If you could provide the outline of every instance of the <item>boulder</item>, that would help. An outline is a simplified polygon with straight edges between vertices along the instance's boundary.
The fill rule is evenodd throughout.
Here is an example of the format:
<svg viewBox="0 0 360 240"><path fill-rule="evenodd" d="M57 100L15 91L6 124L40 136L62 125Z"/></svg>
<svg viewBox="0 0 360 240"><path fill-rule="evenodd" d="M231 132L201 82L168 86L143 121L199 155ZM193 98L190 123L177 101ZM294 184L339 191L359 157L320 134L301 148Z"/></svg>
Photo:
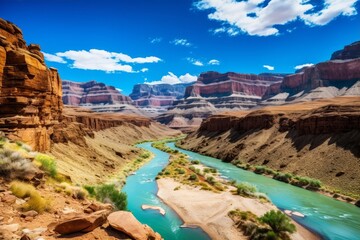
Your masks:
<svg viewBox="0 0 360 240"><path fill-rule="evenodd" d="M106 217L108 216L109 212L108 210L102 210L93 213L89 215L82 215L74 217L70 219L64 220L60 222L55 224L54 229L54 231L60 234L68 234L78 232L89 232L102 225L106 222Z"/></svg>
<svg viewBox="0 0 360 240"><path fill-rule="evenodd" d="M130 236L132 239L139 240L144 240L151 239L158 240L162 239L160 235L152 230L149 226L141 224L133 215L131 212L123 211L118 211L110 214L107 219L111 227Z"/></svg>
<svg viewBox="0 0 360 240"><path fill-rule="evenodd" d="M360 199L355 202L355 206L360 207Z"/></svg>

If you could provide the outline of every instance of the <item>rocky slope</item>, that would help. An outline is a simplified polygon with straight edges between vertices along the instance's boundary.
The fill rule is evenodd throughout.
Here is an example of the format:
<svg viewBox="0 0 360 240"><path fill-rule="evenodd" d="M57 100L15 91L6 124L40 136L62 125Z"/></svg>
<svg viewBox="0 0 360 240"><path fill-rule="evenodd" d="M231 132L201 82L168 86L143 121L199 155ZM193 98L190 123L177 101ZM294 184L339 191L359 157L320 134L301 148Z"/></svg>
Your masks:
<svg viewBox="0 0 360 240"><path fill-rule="evenodd" d="M25 141L39 151L45 151L50 149L50 137L53 132L53 126L59 122L63 105L62 100L62 88L60 79L57 70L52 68L47 68L44 62L44 57L40 50L39 45L33 44L27 46L20 29L13 24L0 18L0 131L3 131L10 139Z"/></svg>
<svg viewBox="0 0 360 240"><path fill-rule="evenodd" d="M330 61L323 62L303 69L299 72L291 75L285 76L281 84L275 84L270 87L264 95L262 105L271 105L282 104L291 102L308 101L339 96L343 96L360 95L360 42L356 42L347 46L342 50L333 53Z"/></svg>
<svg viewBox="0 0 360 240"><path fill-rule="evenodd" d="M244 163L248 163L252 165L265 165L276 170L319 179L326 185L345 192L360 195L360 170L359 166L360 150L360 97L341 97L339 98L273 107L266 107L258 110L231 112L211 116L202 123L198 131L191 134L180 143L181 147L215 157L229 162L238 159Z"/></svg>
<svg viewBox="0 0 360 240"><path fill-rule="evenodd" d="M179 99L184 97L186 87L191 84L173 84L175 85L167 84L156 84L152 85L148 84L136 84L133 88L132 93L128 96L134 101L136 106L143 107L148 107L146 106L155 107L167 107L172 106L172 102L176 99Z"/></svg>
<svg viewBox="0 0 360 240"><path fill-rule="evenodd" d="M198 126L202 119L212 114L220 111L229 110L249 109L257 105L261 101L262 97L271 85L282 81L284 75L280 74L275 75L269 74L262 74L258 75L250 74L241 74L230 72L222 74L217 72L207 72L201 74L195 83L187 87L185 92L184 99L175 101L169 111L157 117L156 120L167 125L176 128L180 128L192 126Z"/></svg>
<svg viewBox="0 0 360 240"><path fill-rule="evenodd" d="M98 112L118 112L143 115L145 114L140 110L135 107L131 98L122 94L117 89L112 86L108 86L103 83L92 81L81 83L69 81L62 81L63 91L63 97L62 97L64 105L76 106L80 106L85 107L93 111Z"/></svg>
<svg viewBox="0 0 360 240"><path fill-rule="evenodd" d="M104 181L115 173L119 173L122 168L128 163L134 160L142 152L132 145L137 142L145 140L159 139L179 135L179 131L172 130L149 119L141 116L120 114L121 113L94 113L88 109L72 107L65 107L63 113L64 118L62 122L56 126L52 138L53 144L50 153L58 159L57 164L62 173L69 175L74 183L83 184L92 184Z"/></svg>

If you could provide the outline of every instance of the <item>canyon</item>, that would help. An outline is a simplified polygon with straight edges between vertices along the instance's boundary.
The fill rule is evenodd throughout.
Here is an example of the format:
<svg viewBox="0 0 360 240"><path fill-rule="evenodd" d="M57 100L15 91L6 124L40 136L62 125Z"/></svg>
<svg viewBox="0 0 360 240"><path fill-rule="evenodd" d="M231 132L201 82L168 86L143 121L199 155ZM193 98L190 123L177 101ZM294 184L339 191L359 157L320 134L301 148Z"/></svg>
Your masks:
<svg viewBox="0 0 360 240"><path fill-rule="evenodd" d="M182 140L179 146L206 155L221 159L226 162L239 161L245 164L266 166L277 171L319 179L326 185L334 189L340 190L344 193L351 194L358 196L360 192L359 168L353 166L359 166L360 146L360 97L337 97L339 98L326 99L280 106L270 106L255 110L226 112L214 115L203 121L199 129Z"/></svg>

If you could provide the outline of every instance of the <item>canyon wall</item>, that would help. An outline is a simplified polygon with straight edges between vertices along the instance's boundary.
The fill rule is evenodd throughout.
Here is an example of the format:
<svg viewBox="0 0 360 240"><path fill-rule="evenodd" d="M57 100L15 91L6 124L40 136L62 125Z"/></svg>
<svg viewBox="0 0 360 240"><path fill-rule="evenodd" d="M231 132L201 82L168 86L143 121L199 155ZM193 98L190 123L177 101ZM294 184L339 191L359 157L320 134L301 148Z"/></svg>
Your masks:
<svg viewBox="0 0 360 240"><path fill-rule="evenodd" d="M344 49L333 53L330 61L322 62L312 66L306 67L294 74L285 76L281 84L276 84L270 87L264 95L262 105L282 104L284 103L298 101L309 101L324 98L329 98L339 96L356 95L360 95L360 88L358 87L360 83L360 42L356 42L344 47Z"/></svg>
<svg viewBox="0 0 360 240"><path fill-rule="evenodd" d="M132 104L131 99L127 96L123 95L116 89L112 86L108 86L103 83L95 82L97 81L91 81L83 83L74 82L70 81L66 81L64 80L62 84L63 88L63 103L66 105L78 106L80 105L113 104Z"/></svg>
<svg viewBox="0 0 360 240"><path fill-rule="evenodd" d="M132 93L129 95L134 102L136 106L141 107L167 107L172 106L173 101L184 97L185 89L191 84L173 84L175 85L167 84L156 84L152 85L148 84L136 84L133 88Z"/></svg>
<svg viewBox="0 0 360 240"><path fill-rule="evenodd" d="M21 30L13 24L0 18L0 131L4 132L8 138L15 140L21 140L28 143L37 150L42 151L50 150L50 137L53 133L53 126L61 120L61 114L63 105L62 100L62 87L60 78L56 69L52 68L47 68L44 62L44 57L40 50L39 45L33 44L27 45L23 38Z"/></svg>
<svg viewBox="0 0 360 240"><path fill-rule="evenodd" d="M324 184L336 189L340 189L346 193L360 194L360 168L354 166L359 166L360 150L360 97L340 97L333 99L327 99L281 106L267 107L256 110L230 112L214 115L203 121L199 129L181 142L180 146L184 148L227 161L239 160L244 164L248 163L252 165L263 165L279 171L320 179Z"/></svg>

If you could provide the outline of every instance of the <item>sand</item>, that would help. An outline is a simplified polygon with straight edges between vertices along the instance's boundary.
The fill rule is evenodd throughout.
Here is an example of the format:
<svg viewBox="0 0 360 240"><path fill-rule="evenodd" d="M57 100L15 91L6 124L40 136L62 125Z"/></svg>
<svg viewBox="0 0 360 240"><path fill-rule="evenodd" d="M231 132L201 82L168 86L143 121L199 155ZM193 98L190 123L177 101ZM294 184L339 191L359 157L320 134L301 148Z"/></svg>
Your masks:
<svg viewBox="0 0 360 240"><path fill-rule="evenodd" d="M202 190L181 184L170 178L164 178L157 180L159 190L158 195L163 201L177 212L184 222L185 226L200 226L212 239L231 240L247 239L244 235L237 230L232 220L227 216L228 212L237 208L243 211L250 211L259 216L262 215L268 211L276 208L272 203L261 203L259 200L255 199L246 198L226 192L217 193ZM298 233L292 234L291 238L297 240L307 239L305 240L321 239L301 226L297 224ZM176 187L181 186L179 190L173 191Z"/></svg>
<svg viewBox="0 0 360 240"><path fill-rule="evenodd" d="M158 206L145 205L145 204L140 207L144 210L150 209L160 211L158 212L162 215L165 215L166 213L164 209Z"/></svg>

